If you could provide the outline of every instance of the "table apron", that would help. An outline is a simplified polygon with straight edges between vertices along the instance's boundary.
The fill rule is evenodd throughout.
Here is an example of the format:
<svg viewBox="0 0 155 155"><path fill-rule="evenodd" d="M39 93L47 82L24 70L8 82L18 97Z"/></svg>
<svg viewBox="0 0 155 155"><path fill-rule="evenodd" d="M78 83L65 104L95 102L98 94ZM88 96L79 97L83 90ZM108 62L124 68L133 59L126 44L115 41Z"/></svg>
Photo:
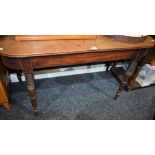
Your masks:
<svg viewBox="0 0 155 155"><path fill-rule="evenodd" d="M124 60L128 59L132 59L141 51L137 50L129 50L127 51L118 51L106 52L96 52L84 53L70 54L47 56L36 57L32 57L31 60L33 68L38 68L55 67L64 66L86 64L93 63L97 63L111 61Z"/></svg>
<svg viewBox="0 0 155 155"><path fill-rule="evenodd" d="M129 50L111 51L99 51L80 53L55 55L41 56L37 56L22 58L16 58L6 57L2 56L2 59L5 66L10 69L19 70L35 69L39 68L56 67L66 66L75 65L81 65L93 63L97 63L110 61L114 61L131 59L135 58L135 57L138 53L142 52L147 49L138 49L133 50Z"/></svg>

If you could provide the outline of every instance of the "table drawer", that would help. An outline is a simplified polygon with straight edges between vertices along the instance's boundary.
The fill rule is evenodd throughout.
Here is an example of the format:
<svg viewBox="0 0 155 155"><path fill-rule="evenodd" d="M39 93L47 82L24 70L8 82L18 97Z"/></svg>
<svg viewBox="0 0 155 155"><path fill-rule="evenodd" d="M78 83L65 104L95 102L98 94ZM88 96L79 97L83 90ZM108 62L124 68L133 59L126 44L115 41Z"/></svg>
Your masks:
<svg viewBox="0 0 155 155"><path fill-rule="evenodd" d="M136 50L127 50L126 52L124 51L109 51L101 52L103 51L93 52L78 53L74 54L67 54L57 55L49 56L35 57L31 58L32 64L33 67L36 68L56 67L62 66L73 65L87 64L96 62L100 63L101 62L121 60L131 59L135 57L140 51Z"/></svg>

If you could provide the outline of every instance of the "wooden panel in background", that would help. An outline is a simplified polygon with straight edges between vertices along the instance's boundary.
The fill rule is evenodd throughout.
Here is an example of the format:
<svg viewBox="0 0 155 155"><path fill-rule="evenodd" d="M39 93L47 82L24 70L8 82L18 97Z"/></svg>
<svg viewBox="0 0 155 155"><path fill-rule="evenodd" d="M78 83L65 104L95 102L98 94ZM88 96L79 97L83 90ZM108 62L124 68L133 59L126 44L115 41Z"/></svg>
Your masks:
<svg viewBox="0 0 155 155"><path fill-rule="evenodd" d="M7 77L7 73L6 69L3 65L1 61L1 58L0 61L0 104L2 104L6 109L10 110L10 105L8 99L8 95L6 87Z"/></svg>
<svg viewBox="0 0 155 155"><path fill-rule="evenodd" d="M16 41L24 41L28 40L26 41L33 40L73 40L88 39L96 39L96 35L16 35L15 38Z"/></svg>

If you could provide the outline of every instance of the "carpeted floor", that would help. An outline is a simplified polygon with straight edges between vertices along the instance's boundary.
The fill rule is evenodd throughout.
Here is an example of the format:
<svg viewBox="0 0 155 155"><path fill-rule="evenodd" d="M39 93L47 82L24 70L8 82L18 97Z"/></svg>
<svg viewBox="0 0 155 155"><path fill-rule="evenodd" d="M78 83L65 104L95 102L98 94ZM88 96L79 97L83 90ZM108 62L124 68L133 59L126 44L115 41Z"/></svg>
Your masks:
<svg viewBox="0 0 155 155"><path fill-rule="evenodd" d="M15 83L11 86L11 90L12 110L10 111L5 110L1 105L0 108L0 119L17 119L21 120L34 119L41 119L64 120L107 120L138 119L152 119L155 111L155 87L151 87L134 91L128 92L123 92L119 98L115 101L113 98L118 87L118 83L114 77L109 73L102 72L98 73L95 73L63 77L47 79L40 80L36 80L37 93L38 99L38 104L40 113L38 117L34 117L32 114L30 101L26 88L25 82L21 83Z"/></svg>

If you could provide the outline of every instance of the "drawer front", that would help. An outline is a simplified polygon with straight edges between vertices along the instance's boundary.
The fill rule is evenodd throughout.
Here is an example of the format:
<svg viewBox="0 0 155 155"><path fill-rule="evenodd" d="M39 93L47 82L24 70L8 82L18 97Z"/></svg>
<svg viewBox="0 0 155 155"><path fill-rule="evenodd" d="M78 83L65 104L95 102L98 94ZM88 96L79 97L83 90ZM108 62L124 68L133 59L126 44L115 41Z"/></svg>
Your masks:
<svg viewBox="0 0 155 155"><path fill-rule="evenodd" d="M80 53L74 54L64 55L57 55L49 56L35 57L31 58L32 62L32 66L35 68L39 68L54 67L64 66L71 65L89 64L90 63L111 61L118 60L122 60L131 59L135 57L138 53L138 51L136 50L126 50L128 51L123 51L99 52Z"/></svg>

